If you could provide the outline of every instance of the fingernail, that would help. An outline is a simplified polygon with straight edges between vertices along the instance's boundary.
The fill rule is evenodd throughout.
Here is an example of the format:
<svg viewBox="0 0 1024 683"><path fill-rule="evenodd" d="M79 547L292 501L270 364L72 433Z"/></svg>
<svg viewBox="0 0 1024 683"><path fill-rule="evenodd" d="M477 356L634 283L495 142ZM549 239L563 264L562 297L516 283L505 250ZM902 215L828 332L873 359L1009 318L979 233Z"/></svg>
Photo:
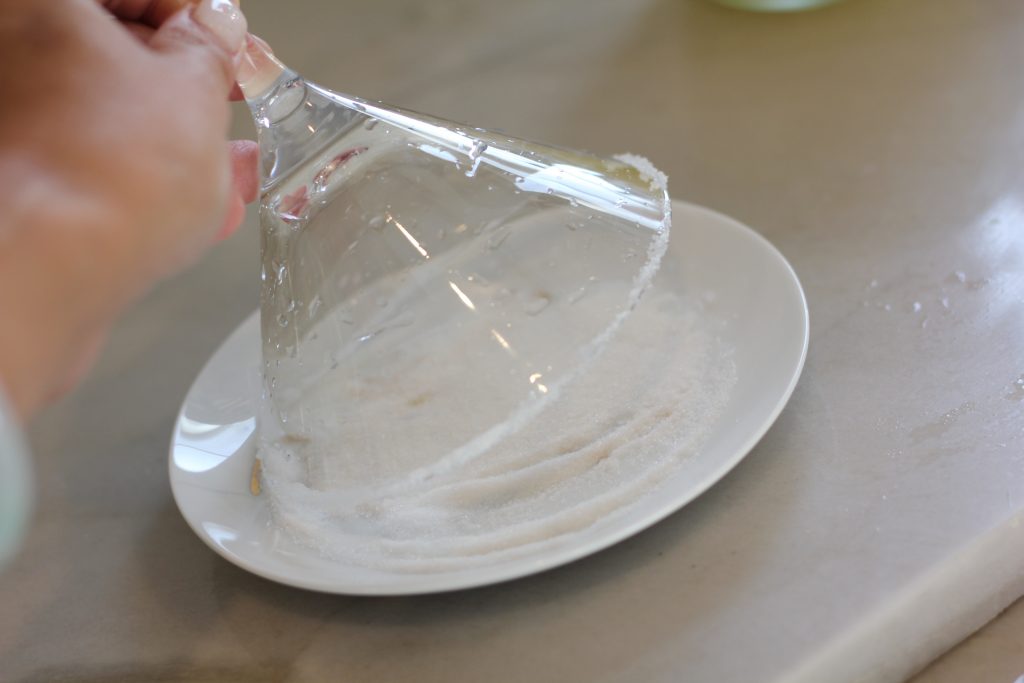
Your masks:
<svg viewBox="0 0 1024 683"><path fill-rule="evenodd" d="M242 48L247 31L247 21L238 6L230 0L201 0L194 10L193 16L196 21L210 31L225 49L234 55Z"/></svg>

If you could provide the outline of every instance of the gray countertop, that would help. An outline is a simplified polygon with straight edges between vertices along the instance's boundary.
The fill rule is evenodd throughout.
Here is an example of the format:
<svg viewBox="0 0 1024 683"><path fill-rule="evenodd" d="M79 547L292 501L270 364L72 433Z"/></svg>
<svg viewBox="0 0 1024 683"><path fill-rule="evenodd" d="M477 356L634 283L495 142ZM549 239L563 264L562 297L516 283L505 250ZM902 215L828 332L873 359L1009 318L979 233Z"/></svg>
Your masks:
<svg viewBox="0 0 1024 683"><path fill-rule="evenodd" d="M244 229L189 272L160 286L119 324L97 369L79 391L39 417L31 429L38 479L37 515L23 552L0 578L0 681L135 681L586 681L897 681L919 670L1024 593L1024 227L1024 7L1018 0L849 0L827 9L785 17L734 12L697 0L472 0L336 2L245 0L251 27L266 36L288 63L315 81L394 104L566 146L646 155L668 173L674 195L744 220L780 248L802 279L811 309L811 345L804 376L778 422L740 467L693 504L633 539L572 565L509 584L445 595L395 599L329 597L268 583L221 560L193 535L174 507L167 480L167 447L177 410L195 374L222 339L257 306L257 238L252 211ZM917 683L969 680L1011 682L1024 671L1024 604L1020 603L920 674ZM237 112L236 135L251 135L244 111Z"/></svg>

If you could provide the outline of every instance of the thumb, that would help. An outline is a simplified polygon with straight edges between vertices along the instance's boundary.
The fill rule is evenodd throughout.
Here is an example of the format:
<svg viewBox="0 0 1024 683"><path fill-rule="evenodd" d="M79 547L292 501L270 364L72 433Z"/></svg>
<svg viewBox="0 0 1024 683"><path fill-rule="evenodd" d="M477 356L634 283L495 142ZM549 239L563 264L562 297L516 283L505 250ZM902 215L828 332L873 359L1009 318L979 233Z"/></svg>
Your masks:
<svg viewBox="0 0 1024 683"><path fill-rule="evenodd" d="M196 61L201 70L221 76L225 93L233 86L235 79L234 57L241 49L245 40L247 29L246 19L236 4L230 0L200 0L196 5L181 10L162 23L149 42L150 47L158 51L182 56L190 61Z"/></svg>

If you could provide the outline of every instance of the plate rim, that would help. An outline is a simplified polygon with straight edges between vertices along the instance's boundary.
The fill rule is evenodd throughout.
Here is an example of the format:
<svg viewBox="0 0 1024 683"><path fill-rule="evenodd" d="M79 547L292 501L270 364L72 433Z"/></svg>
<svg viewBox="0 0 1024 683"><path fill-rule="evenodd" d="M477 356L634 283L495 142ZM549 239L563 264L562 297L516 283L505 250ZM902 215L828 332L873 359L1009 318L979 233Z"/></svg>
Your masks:
<svg viewBox="0 0 1024 683"><path fill-rule="evenodd" d="M475 568L467 575L456 572L440 572L432 574L408 574L409 580L390 585L345 586L327 577L310 578L286 574L264 567L230 551L212 539L181 503L181 488L194 486L181 480L175 461L175 449L184 413L197 381L206 374L223 348L259 315L258 309L249 315L224 338L194 377L176 414L169 445L168 468L172 496L178 510L192 531L219 556L238 567L263 578L288 586L330 594L361 596L392 596L442 593L504 583L560 567L611 547L654 525L682 509L720 481L748 455L775 423L792 396L805 366L809 345L810 315L805 292L797 274L785 256L764 236L738 220L710 208L680 200L673 200L673 209L699 213L731 227L756 243L780 265L796 295L802 324L799 356L784 391L780 392L774 404L742 443L734 449L730 457L722 459L699 484L687 490L685 495L671 500L628 522L612 528L597 540L571 545L537 557L516 558L511 564L501 563ZM266 505L266 501L253 498L254 505Z"/></svg>

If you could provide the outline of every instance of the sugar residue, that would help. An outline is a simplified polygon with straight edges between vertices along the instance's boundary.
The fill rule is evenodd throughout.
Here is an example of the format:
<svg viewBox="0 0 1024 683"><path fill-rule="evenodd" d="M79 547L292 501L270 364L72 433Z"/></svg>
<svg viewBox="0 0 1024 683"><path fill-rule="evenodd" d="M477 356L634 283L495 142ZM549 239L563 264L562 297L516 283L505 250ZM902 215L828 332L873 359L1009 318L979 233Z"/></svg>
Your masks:
<svg viewBox="0 0 1024 683"><path fill-rule="evenodd" d="M478 315L457 325L407 327L397 340L378 339L358 363L348 361L343 376L326 371L289 393L278 390L277 400L300 419L302 431L261 429L262 492L270 498L275 523L298 542L342 563L399 572L428 573L485 565L541 551L626 514L697 453L728 400L736 378L728 349L724 349L700 313L701 304L669 288L652 288L670 239L671 207L664 176L645 159L625 154L618 161L634 168L649 184L649 193L610 204L606 214L620 220L646 220L651 229L643 260L632 247L620 252L615 241L599 244L551 241L550 224L561 222L571 230L585 210L571 198L561 214L553 211L516 225L517 238L501 245L505 258L520 268L538 266L535 253L566 266L538 272L532 282L561 277L547 292L570 293L555 300L545 293L543 307L524 301L525 321L545 319L546 333L519 348L523 358L556 359L575 348L574 361L530 369L529 382L542 390L507 414L488 416L509 381L494 374L507 368L475 352L484 332L513 352L499 330L500 312L476 309ZM571 276L581 266L580 248L589 253L586 263L639 263L630 279ZM494 426L440 454L424 446L452 442L452 427L465 424L467 411L474 413L467 423ZM569 319L598 334L576 347L554 332ZM427 320L444 320L440 300L416 299L416 311ZM501 296L467 275L465 284L480 288L485 299ZM344 324L328 316L318 325L340 329ZM417 290L396 290L390 300L416 295ZM618 212L628 201L647 213ZM452 377L480 379L453 386ZM551 195L556 186L530 190ZM443 260L434 253L430 263L439 268ZM453 280L448 283L457 296L462 291Z"/></svg>
<svg viewBox="0 0 1024 683"><path fill-rule="evenodd" d="M305 444L263 445L264 491L272 500L275 522L298 541L339 562L391 571L415 573L440 572L490 564L533 553L563 543L600 522L612 521L650 494L697 453L731 395L736 375L730 354L710 328L699 303L666 288L652 287L591 366L523 427L495 443L476 458L442 470L430 478L395 488L388 478L360 477L360 463L345 463L340 449L337 462L323 464L312 476L295 468L295 455ZM370 428L388 429L388 405L363 405ZM343 393L330 393L323 400L347 400ZM586 297L600 300L599 290Z"/></svg>

